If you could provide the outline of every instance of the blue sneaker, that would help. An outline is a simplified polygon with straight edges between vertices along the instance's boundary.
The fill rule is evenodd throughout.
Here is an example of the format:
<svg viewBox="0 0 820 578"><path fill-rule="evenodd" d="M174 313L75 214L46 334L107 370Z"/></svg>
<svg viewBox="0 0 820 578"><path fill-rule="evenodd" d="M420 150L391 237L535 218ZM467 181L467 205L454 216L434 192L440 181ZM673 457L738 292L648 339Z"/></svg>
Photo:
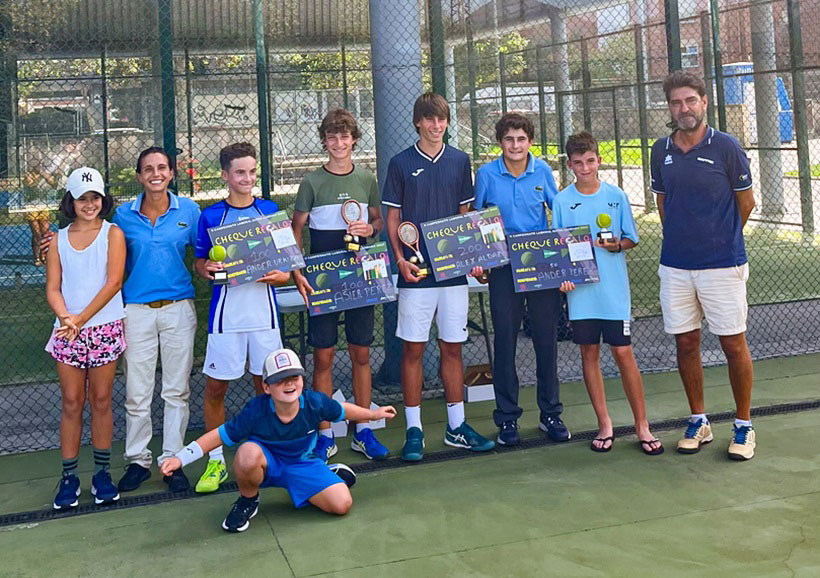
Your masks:
<svg viewBox="0 0 820 578"><path fill-rule="evenodd" d="M331 437L327 437L320 434L318 437L315 447L311 453L311 457L316 457L326 463L328 459L338 452L338 448L335 442L335 436Z"/></svg>
<svg viewBox="0 0 820 578"><path fill-rule="evenodd" d="M406 434L406 439L402 449L401 458L404 461L414 462L415 461L421 461L423 458L424 446L425 448L423 431L417 427L412 427L407 429Z"/></svg>
<svg viewBox="0 0 820 578"><path fill-rule="evenodd" d="M78 506L78 498L81 493L80 483L79 479L76 475L70 474L62 477L58 487L58 492L53 503L53 508L56 510L71 508Z"/></svg>
<svg viewBox="0 0 820 578"><path fill-rule="evenodd" d="M95 499L95 504L109 504L119 500L120 496L116 486L114 485L109 471L105 469L96 473L92 478L92 483L91 492Z"/></svg>
<svg viewBox="0 0 820 578"><path fill-rule="evenodd" d="M492 450L496 443L478 434L465 420L457 429L451 429L448 424L445 434L445 444L454 447L462 448L477 452L483 452Z"/></svg>
<svg viewBox="0 0 820 578"><path fill-rule="evenodd" d="M352 450L362 453L369 459L374 460L385 460L389 455L389 450L383 445L377 439L370 428L366 428L359 432L354 432L351 444Z"/></svg>
<svg viewBox="0 0 820 578"><path fill-rule="evenodd" d="M519 445L521 440L518 431L518 425L517 420L510 420L502 423L499 427L497 441L498 445L511 446Z"/></svg>

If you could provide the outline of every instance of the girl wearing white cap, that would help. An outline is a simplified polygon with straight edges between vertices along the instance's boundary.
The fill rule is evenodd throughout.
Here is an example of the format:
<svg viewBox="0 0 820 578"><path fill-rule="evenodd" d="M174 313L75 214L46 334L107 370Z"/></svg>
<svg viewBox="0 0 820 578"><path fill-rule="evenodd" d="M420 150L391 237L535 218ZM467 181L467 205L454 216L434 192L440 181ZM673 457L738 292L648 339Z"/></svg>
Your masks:
<svg viewBox="0 0 820 578"><path fill-rule="evenodd" d="M126 253L125 239L121 230L103 219L113 209L113 199L106 194L102 176L94 168L82 167L72 172L67 183L67 192L60 204L60 211L73 222L58 232L46 257L46 294L49 305L56 315L55 328L45 349L55 358L61 385L62 408L60 429L63 471L53 508L58 509L76 507L81 490L77 472L79 446L81 440L83 407L88 396L92 420L91 430L95 467L91 490L97 504L114 502L120 497L109 472L110 453L113 423L111 401L116 361L125 349L122 320L125 315L121 292Z"/></svg>

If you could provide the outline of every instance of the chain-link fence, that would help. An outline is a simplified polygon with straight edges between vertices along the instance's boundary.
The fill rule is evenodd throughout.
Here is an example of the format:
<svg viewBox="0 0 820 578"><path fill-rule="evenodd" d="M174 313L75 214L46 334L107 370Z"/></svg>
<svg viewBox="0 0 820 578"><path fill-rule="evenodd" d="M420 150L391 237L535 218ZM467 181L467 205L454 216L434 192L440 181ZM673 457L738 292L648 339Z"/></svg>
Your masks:
<svg viewBox="0 0 820 578"><path fill-rule="evenodd" d="M675 368L674 343L661 329L657 274L662 229L649 185L649 146L668 131L669 115L660 83L671 67L689 69L706 76L710 90L709 123L738 137L750 156L757 203L745 236L750 263L748 340L754 358L820 350L820 253L815 232L820 212L814 178L820 133L820 56L813 28L820 12L820 2L700 0L611 2L515 0L379 0L64 0L0 0L0 46L3 70L0 85L0 284L5 308L0 357L0 454L59 446L60 390L52 358L42 350L54 321L44 293L44 268L40 265L35 243L45 230L65 226L56 210L69 170L84 163L99 168L119 203L139 194L133 167L138 152L155 143L177 153L177 191L204 206L228 195L219 173L218 150L226 144L246 139L260 150L259 191L291 213L300 178L326 160L316 128L326 111L342 105L353 113L363 131L353 161L384 176L390 156L413 143L412 101L429 88L445 95L452 109L448 143L470 153L476 167L500 155L492 127L502 113L514 110L531 116L537 129L533 153L549 161L561 187L571 182L562 149L567 136L586 128L601 141L602 179L620 185L629 195L642 243L628 254L635 328L634 349L643 372ZM376 400L397 400L400 345L395 338L395 305L377 308L375 342L371 352ZM464 349L465 366L487 364L492 331L486 296L478 290L471 295L470 338ZM199 317L191 401L191 427L202 427L203 363L210 289L195 277ZM305 317L282 305L285 340L304 355L311 373L311 348L304 348ZM525 324L519 341L518 370L523 384L535 382L534 355ZM577 347L564 340L559 344L559 375L563 380L581 376ZM436 348L430 345L425 357L425 389L427 395L440 395ZM333 383L349 393L351 370L342 334ZM227 397L230 416L253 391L248 379L233 385ZM123 437L124 379L115 382L115 436ZM723 363L719 343L706 332L703 347L705 364ZM615 363L606 354L602 362L605 374L616 374ZM154 414L161 415L161 400L156 396Z"/></svg>

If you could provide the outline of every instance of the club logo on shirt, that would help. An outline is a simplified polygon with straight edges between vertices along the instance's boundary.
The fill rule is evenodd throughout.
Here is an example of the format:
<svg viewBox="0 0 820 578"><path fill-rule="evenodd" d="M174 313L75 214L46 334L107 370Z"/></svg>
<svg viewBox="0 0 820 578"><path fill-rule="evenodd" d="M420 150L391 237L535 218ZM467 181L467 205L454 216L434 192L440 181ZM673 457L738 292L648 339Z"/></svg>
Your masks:
<svg viewBox="0 0 820 578"><path fill-rule="evenodd" d="M579 202L572 205L570 207L571 210L575 210L577 207L581 206L582 203Z"/></svg>
<svg viewBox="0 0 820 578"><path fill-rule="evenodd" d="M608 206L612 208L618 208L620 204L619 202L608 202Z"/></svg>
<svg viewBox="0 0 820 578"><path fill-rule="evenodd" d="M417 169L410 174L414 177L415 177L419 176L424 170L424 168L421 168Z"/></svg>
<svg viewBox="0 0 820 578"><path fill-rule="evenodd" d="M187 228L188 226L188 224L182 221L180 221L177 223L178 227L183 228Z"/></svg>
<svg viewBox="0 0 820 578"><path fill-rule="evenodd" d="M715 164L713 160L706 158L700 157L696 157L696 159L697 161L707 163L713 165Z"/></svg>
<svg viewBox="0 0 820 578"><path fill-rule="evenodd" d="M739 180L742 182L747 181L749 177L748 174L743 174L739 176Z"/></svg>
<svg viewBox="0 0 820 578"><path fill-rule="evenodd" d="M538 185L537 184L534 188L535 191L539 192L543 192L544 188L542 186Z"/></svg>
<svg viewBox="0 0 820 578"><path fill-rule="evenodd" d="M667 154L664 161L664 165L670 165L673 163L672 156L671 154Z"/></svg>

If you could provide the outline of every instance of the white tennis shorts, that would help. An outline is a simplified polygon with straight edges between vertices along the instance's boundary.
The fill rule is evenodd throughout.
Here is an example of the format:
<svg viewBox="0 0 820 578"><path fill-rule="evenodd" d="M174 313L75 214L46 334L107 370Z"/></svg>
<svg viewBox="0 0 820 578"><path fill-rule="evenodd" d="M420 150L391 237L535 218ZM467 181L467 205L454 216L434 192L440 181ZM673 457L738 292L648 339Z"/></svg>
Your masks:
<svg viewBox="0 0 820 578"><path fill-rule="evenodd" d="M268 354L283 347L279 329L267 329L247 332L216 333L208 335L206 354L203 372L207 376L220 380L233 380L241 378L245 372L247 362L250 373L254 375L262 375L264 361Z"/></svg>
<svg viewBox="0 0 820 578"><path fill-rule="evenodd" d="M412 342L425 342L429 340L432 321L435 316L439 337L442 341L450 343L461 343L467 340L467 326L469 299L469 290L467 284L458 286L423 288L399 288L398 293L398 318L396 336L405 341Z"/></svg>

